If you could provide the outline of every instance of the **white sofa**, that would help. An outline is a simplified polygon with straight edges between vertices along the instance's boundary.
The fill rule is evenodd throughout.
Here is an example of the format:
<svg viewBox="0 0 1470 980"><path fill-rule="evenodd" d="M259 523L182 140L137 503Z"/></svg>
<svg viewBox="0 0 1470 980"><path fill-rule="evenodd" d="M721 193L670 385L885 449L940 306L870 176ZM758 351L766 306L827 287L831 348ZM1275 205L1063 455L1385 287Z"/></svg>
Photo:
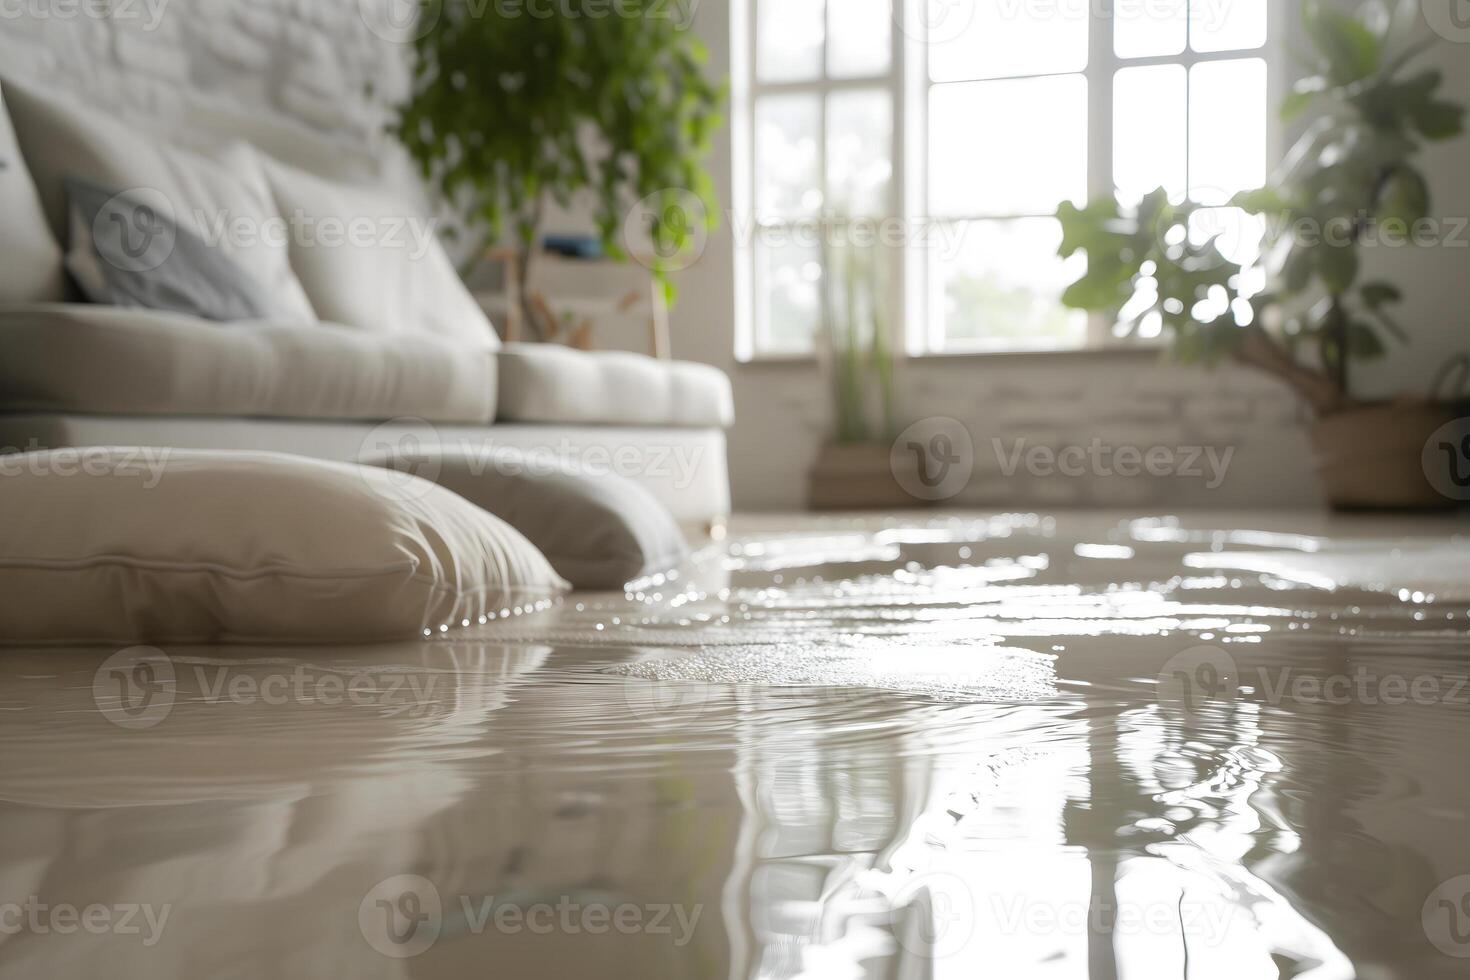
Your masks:
<svg viewBox="0 0 1470 980"><path fill-rule="evenodd" d="M595 472L617 472L644 483L686 525L719 524L730 510L724 430L734 421L729 379L714 367L617 352L587 353L550 345L502 344L465 293L437 245L428 262L411 268L371 252L288 251L292 280L298 276L316 313L364 310L357 322L283 320L221 323L170 312L82 303L62 272L69 228L60 181L76 166L88 180L120 188L162 188L181 216L189 214L190 194L225 194L188 169L208 168L207 178L229 183L200 157L147 142L75 105L45 101L5 80L0 113L0 350L0 452L96 445L275 450L346 461L403 440L477 446L492 444L553 452ZM281 178L312 207L325 193L300 176ZM274 163L266 162L276 200L282 201ZM413 282L383 285L389 273ZM341 201L366 200L344 188Z"/></svg>

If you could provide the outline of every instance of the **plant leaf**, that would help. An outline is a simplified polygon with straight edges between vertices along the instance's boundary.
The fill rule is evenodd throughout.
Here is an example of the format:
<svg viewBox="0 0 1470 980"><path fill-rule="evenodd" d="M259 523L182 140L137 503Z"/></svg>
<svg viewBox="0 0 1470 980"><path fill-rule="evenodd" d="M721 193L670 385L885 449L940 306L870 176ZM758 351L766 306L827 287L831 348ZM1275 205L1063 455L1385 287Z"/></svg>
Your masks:
<svg viewBox="0 0 1470 980"><path fill-rule="evenodd" d="M1327 63L1327 74L1333 85L1346 86L1373 75L1380 67L1382 56L1382 42L1361 20L1318 4L1311 4L1307 19L1307 29L1310 38Z"/></svg>

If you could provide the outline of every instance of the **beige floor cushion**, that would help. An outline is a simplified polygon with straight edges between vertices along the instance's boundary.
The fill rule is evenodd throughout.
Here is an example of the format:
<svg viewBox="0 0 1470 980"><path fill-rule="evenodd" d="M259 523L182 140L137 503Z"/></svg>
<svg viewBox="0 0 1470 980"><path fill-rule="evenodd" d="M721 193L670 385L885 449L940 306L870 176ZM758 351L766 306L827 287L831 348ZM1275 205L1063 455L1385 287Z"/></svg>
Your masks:
<svg viewBox="0 0 1470 980"><path fill-rule="evenodd" d="M273 642L374 642L443 633L507 614L548 607L567 587L541 554L510 526L445 489L392 471L277 454L112 448L67 450L0 457L0 627L0 642L11 644Z"/></svg>
<svg viewBox="0 0 1470 980"><path fill-rule="evenodd" d="M719 368L699 363L661 360L626 352L587 352L553 344L512 343L504 345L496 355L499 365L499 417L509 421L544 424L601 424L715 428L728 428L735 418L730 380Z"/></svg>
<svg viewBox="0 0 1470 980"><path fill-rule="evenodd" d="M459 449L448 446L419 446L415 443L370 449L361 461L421 477L449 489L507 522L527 537L577 590L622 590L625 584L673 570L688 556L688 546L673 516L649 491L630 480L583 461L558 458L547 453L524 453L511 448Z"/></svg>
<svg viewBox="0 0 1470 980"><path fill-rule="evenodd" d="M313 233L293 238L290 259L314 306L323 319L374 332L432 335L470 345L499 344L497 335L479 304L471 296L435 235L434 224L389 192L329 181L260 156L279 210Z"/></svg>
<svg viewBox="0 0 1470 980"><path fill-rule="evenodd" d="M263 174L243 169L232 159L229 165L176 147L86 105L41 92L32 86L7 81L5 94L16 134L56 241L66 243L70 237L66 180L73 178L136 196L213 247L217 247L256 280L275 302L274 315L291 322L312 323L318 319L291 267L288 243L295 233L275 207Z"/></svg>
<svg viewBox="0 0 1470 980"><path fill-rule="evenodd" d="M64 280L61 250L47 222L20 150L0 90L0 304L53 301L58 301L64 297Z"/></svg>
<svg viewBox="0 0 1470 980"><path fill-rule="evenodd" d="M433 337L378 335L328 324L216 323L178 314L100 306L56 304L0 310L0 410L155 416L286 418L373 421L404 418L435 422L487 423L493 420L496 387L494 354L487 348L474 350Z"/></svg>

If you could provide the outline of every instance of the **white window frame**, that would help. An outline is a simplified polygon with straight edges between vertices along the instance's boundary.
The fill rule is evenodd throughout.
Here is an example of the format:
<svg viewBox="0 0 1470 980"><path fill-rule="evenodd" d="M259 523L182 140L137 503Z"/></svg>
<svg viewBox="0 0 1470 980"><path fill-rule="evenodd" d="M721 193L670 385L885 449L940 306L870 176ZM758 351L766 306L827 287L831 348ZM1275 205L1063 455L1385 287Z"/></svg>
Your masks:
<svg viewBox="0 0 1470 980"><path fill-rule="evenodd" d="M807 81L770 83L757 80L758 36L756 17L760 0L732 0L732 200L738 237L735 252L736 317L735 352L737 362L813 360L821 339L814 338L814 351L795 353L764 351L757 342L754 235L759 234L754 207L755 104L761 96L782 93L812 94L820 98L819 172L826 181L826 98L834 92L888 88L892 104L890 213L909 227L929 220L927 187L928 105L934 87L968 82L935 82L929 77L928 47L922 40L921 0L893 0L895 21L889 70L883 75L836 79L829 77L825 44L821 77ZM1187 45L1179 54L1125 59L1115 54L1111 0L1091 0L1094 13L1089 22L1089 60L1081 71L1008 76L1015 79L1080 75L1088 84L1088 194L1094 200L1113 194L1113 80L1119 69L1176 64L1188 71L1198 64L1256 58L1266 61L1268 101L1267 136L1268 163L1281 159L1285 132L1274 110L1288 90L1285 56L1291 4L1269 2L1268 41L1259 49L1199 53ZM909 248L897 257L889 276L889 316L892 347L914 358L988 356L1049 352L1073 353L1158 346L1131 338L1119 340L1104 316L1090 316L1085 345L1077 348L987 349L935 344L928 309L928 259L923 248ZM944 216L943 221L994 220L1035 216ZM826 0L828 19L842 0Z"/></svg>

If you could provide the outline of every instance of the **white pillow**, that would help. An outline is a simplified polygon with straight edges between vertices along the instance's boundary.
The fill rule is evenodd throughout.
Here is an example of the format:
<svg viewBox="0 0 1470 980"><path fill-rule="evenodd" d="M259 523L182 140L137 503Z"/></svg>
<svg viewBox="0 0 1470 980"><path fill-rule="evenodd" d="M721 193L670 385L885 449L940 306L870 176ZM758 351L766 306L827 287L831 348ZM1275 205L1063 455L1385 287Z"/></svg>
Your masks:
<svg viewBox="0 0 1470 980"><path fill-rule="evenodd" d="M273 300L273 320L314 324L318 318L290 264L287 230L258 169L253 176L234 161L227 165L170 145L150 134L139 132L109 116L82 105L48 96L25 85L7 82L6 95L18 140L28 164L45 213L57 241L64 242L69 238L68 205L65 182L68 177L139 196L163 216L219 248L259 284Z"/></svg>
<svg viewBox="0 0 1470 980"><path fill-rule="evenodd" d="M482 309L468 291L434 234L433 223L386 191L351 186L326 180L266 158L261 159L279 210L299 231L292 236L291 261L318 313L324 320L383 333L428 333L480 347L498 347L498 337Z"/></svg>
<svg viewBox="0 0 1470 980"><path fill-rule="evenodd" d="M37 194L18 146L4 102L0 97L0 303L56 302L63 299L65 291L61 251L45 219Z"/></svg>
<svg viewBox="0 0 1470 980"><path fill-rule="evenodd" d="M269 453L93 448L0 456L0 644L280 642L374 642L449 632L485 617L544 608L567 587L539 552L511 527L454 494L420 479L384 470Z"/></svg>
<svg viewBox="0 0 1470 980"><path fill-rule="evenodd" d="M581 471L574 460L504 448L467 449L413 444L372 447L359 461L426 478L500 517L527 537L577 590L621 590L630 582L672 570L688 557L689 549L674 517L646 488L618 474Z"/></svg>

